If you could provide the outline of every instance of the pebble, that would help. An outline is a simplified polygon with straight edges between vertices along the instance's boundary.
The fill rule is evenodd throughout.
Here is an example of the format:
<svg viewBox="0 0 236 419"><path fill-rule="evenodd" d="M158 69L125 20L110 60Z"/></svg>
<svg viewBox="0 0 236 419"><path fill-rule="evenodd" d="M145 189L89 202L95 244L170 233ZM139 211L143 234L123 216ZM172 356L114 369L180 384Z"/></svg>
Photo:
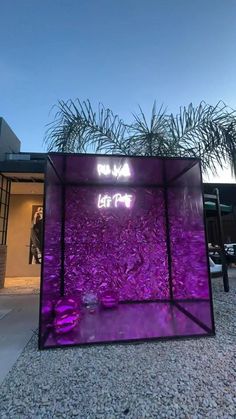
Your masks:
<svg viewBox="0 0 236 419"><path fill-rule="evenodd" d="M139 345L117 345L78 347L40 352L37 349L37 338L35 334L0 387L0 419L19 419L32 418L41 419L74 417L80 419L117 419L127 418L134 419L154 418L213 419L236 419L236 369L235 365L236 351L236 271L230 282L230 293L223 293L221 279L214 279L213 284L215 317L217 334L215 338L168 341L146 342Z"/></svg>

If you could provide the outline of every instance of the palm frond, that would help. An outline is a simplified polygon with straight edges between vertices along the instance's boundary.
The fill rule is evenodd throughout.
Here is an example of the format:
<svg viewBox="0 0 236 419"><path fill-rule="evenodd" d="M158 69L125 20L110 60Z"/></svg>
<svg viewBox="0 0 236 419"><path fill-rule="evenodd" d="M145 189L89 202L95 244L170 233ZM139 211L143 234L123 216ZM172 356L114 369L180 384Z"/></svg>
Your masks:
<svg viewBox="0 0 236 419"><path fill-rule="evenodd" d="M236 116L236 112L226 106L223 102L219 102L216 106L209 105L202 101L199 106L195 107L191 104L186 108L180 108L179 114L175 117L172 113L169 117L169 135L177 142L180 153L186 156L200 157L204 171L210 168L213 173L217 173L217 169L223 168L229 163L233 168L235 164L236 131L235 128Z"/></svg>
<svg viewBox="0 0 236 419"><path fill-rule="evenodd" d="M213 106L203 102L195 107L191 104L187 107L182 107L177 115L167 115L166 110L162 106L157 110L155 101L152 110L149 122L141 108L139 108L139 113L133 115L133 123L127 125L109 109L100 104L96 113L89 100L81 102L78 98L77 101L59 102L55 114L54 121L49 125L46 133L45 140L48 150L86 153L90 152L108 154L178 157L200 157L204 173L209 171L216 174L218 169L230 164L232 171L236 177L236 111L228 107L222 101Z"/></svg>
<svg viewBox="0 0 236 419"><path fill-rule="evenodd" d="M126 146L125 141L126 127L122 120L109 109L104 108L100 103L97 114L93 109L89 100L81 102L78 98L75 102L71 100L67 102L61 101L58 104L58 108L53 122L49 124L48 129L46 133L45 140L48 150L54 150L70 152L80 152L84 153L93 151L96 153L108 153L126 154Z"/></svg>
<svg viewBox="0 0 236 419"><path fill-rule="evenodd" d="M167 128L166 109L163 109L162 105L158 111L156 109L156 103L154 102L151 114L150 123L148 123L143 111L139 107L139 114L134 114L134 122L129 127L129 131L130 135L129 140L130 149L132 150L132 154L140 155L153 156L161 156L165 155L167 156L173 154L173 144L167 134Z"/></svg>

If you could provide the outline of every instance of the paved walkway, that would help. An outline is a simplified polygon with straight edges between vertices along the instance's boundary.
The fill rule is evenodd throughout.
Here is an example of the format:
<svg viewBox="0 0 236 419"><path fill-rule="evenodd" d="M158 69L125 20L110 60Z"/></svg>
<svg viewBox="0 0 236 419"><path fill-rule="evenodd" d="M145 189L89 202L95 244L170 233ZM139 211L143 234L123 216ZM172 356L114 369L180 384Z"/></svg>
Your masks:
<svg viewBox="0 0 236 419"><path fill-rule="evenodd" d="M0 295L0 384L14 364L31 337L38 326L39 296L37 295Z"/></svg>
<svg viewBox="0 0 236 419"><path fill-rule="evenodd" d="M18 294L16 295L27 294L39 294L40 284L40 278L38 277L9 277L5 279L5 284L4 288L0 289L0 296L3 295L13 295Z"/></svg>

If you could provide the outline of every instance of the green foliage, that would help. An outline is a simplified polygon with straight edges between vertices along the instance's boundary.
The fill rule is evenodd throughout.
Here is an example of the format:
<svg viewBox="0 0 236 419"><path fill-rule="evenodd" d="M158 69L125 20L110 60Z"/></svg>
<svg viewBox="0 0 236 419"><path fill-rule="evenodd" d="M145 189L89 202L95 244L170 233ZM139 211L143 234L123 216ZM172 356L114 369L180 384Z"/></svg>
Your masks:
<svg viewBox="0 0 236 419"><path fill-rule="evenodd" d="M98 112L94 111L89 100L82 102L78 99L74 101L60 101L57 106L54 121L50 123L45 138L48 151L56 151L86 153L155 156L178 157L200 157L204 171L209 170L216 174L218 167L223 168L230 163L233 173L236 174L236 112L220 102L214 107L203 102L195 107L191 104L187 107L182 107L177 115L169 114L162 107L157 111L155 102L152 110L150 122L147 120L141 108L139 108L139 113L133 115L133 122L127 125L109 109L105 109L103 105L99 105Z"/></svg>

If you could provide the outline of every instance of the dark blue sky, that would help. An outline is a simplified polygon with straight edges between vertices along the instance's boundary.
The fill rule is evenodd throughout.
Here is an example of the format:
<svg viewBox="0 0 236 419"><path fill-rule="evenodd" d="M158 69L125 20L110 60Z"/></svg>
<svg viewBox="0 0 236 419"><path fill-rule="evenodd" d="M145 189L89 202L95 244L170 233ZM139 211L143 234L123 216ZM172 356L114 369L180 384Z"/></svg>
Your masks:
<svg viewBox="0 0 236 419"><path fill-rule="evenodd" d="M41 151L45 126L53 118L49 114L50 108L60 99L79 98L84 99L89 98L95 106L99 101L111 108L125 120L130 121L132 112L138 112L138 103L148 114L155 99L159 105L164 104L170 112L177 112L179 105L186 105L192 101L195 105L202 100L214 104L221 99L236 109L236 0L43 0L39 1L27 0L1 1L0 17L0 113L7 121L22 141L22 151Z"/></svg>

